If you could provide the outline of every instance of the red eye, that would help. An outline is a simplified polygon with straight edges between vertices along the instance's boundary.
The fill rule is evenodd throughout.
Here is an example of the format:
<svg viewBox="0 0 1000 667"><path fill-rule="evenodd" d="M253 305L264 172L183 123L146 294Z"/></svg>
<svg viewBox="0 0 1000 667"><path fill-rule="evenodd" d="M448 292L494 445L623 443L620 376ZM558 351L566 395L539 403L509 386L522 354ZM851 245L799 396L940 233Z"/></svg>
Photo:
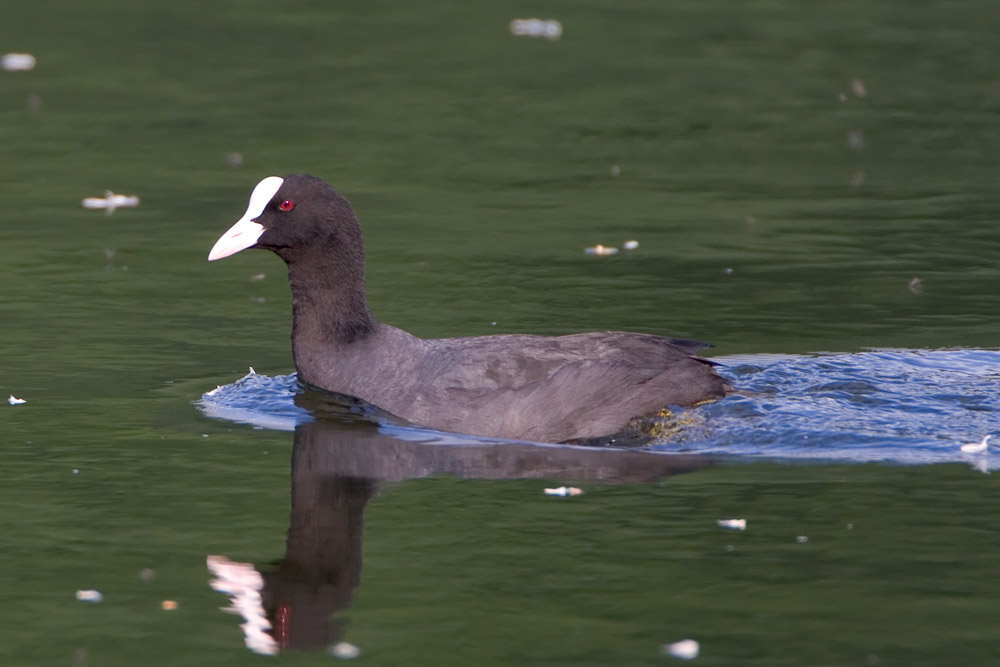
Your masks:
<svg viewBox="0 0 1000 667"><path fill-rule="evenodd" d="M294 203L290 200L284 200L279 204L279 208L283 211L291 211L294 207Z"/></svg>

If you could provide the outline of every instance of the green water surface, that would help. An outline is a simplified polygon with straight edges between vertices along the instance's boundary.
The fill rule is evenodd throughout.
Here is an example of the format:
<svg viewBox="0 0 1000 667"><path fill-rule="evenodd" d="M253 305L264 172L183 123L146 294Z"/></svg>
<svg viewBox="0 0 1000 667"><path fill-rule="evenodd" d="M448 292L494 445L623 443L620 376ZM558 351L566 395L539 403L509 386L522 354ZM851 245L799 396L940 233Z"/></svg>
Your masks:
<svg viewBox="0 0 1000 667"><path fill-rule="evenodd" d="M288 524L290 435L205 419L190 402L253 368L269 375L291 372L289 294L280 259L253 251L210 265L205 258L215 238L243 213L250 190L262 177L305 171L329 180L352 200L366 232L370 299L379 318L423 336L623 329L711 340L720 355L899 348L996 347L1000 338L1000 130L1000 14L992 2L546 2L541 3L58 1L4 7L0 51L34 53L39 63L31 72L0 72L0 267L0 390L29 402L0 408L0 592L0 665L241 665L264 660L246 651L236 618L217 611L226 598L208 589L207 554L265 565L282 557ZM345 630L367 664L671 664L659 645L687 637L699 640L703 665L991 665L1000 660L996 479L960 466L815 466L756 464L718 466L655 484L593 486L580 498L545 498L541 481L416 480L384 485L365 510L364 571ZM512 37L508 21L533 16L562 21L561 40ZM141 206L108 215L79 206L108 189L141 197ZM583 248L639 240L639 249L611 257L586 256ZM274 659L291 664L329 663L324 653L291 652ZM747 532L722 531L716 519L747 517ZM77 602L75 590L100 589L101 604Z"/></svg>

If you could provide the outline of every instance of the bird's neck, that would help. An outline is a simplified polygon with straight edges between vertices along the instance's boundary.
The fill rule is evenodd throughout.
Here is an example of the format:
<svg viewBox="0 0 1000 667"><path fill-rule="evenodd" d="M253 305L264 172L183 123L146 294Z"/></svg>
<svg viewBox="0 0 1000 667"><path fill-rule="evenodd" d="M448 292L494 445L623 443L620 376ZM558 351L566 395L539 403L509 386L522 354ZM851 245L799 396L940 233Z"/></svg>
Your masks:
<svg viewBox="0 0 1000 667"><path fill-rule="evenodd" d="M359 342L374 333L377 323L368 306L365 289L363 255L355 256L341 254L332 249L326 252L286 258L293 305L293 351L306 345L337 346Z"/></svg>

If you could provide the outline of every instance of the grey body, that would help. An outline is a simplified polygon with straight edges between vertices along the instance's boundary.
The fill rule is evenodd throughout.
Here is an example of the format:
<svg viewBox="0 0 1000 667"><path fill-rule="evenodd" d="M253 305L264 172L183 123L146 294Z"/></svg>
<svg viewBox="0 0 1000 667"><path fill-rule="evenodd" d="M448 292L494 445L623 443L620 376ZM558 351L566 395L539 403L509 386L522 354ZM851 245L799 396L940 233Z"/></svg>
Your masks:
<svg viewBox="0 0 1000 667"><path fill-rule="evenodd" d="M312 344L309 337L299 336L292 340L300 379L311 385L358 397L408 421L442 430L508 438L552 442L594 438L615 433L633 417L652 414L668 405L688 405L725 395L725 384L704 361L699 360L664 337L618 332L588 333L557 337L515 335L423 340L394 327L379 323L373 335L338 348Z"/></svg>

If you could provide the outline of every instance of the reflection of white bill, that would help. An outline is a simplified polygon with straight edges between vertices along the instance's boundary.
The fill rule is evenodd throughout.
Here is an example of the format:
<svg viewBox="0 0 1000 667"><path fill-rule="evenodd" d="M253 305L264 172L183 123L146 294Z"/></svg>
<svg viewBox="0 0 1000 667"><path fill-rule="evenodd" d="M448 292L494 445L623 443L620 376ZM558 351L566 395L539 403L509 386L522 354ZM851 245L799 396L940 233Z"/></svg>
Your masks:
<svg viewBox="0 0 1000 667"><path fill-rule="evenodd" d="M261 574L249 563L234 562L224 556L210 555L206 558L208 569L215 578L210 583L212 588L231 597L230 606L222 609L228 612L240 615L245 619L240 628L244 631L246 647L259 654L272 655L278 653L278 644L268 632L272 627L266 615L262 602L260 592L264 584Z"/></svg>

